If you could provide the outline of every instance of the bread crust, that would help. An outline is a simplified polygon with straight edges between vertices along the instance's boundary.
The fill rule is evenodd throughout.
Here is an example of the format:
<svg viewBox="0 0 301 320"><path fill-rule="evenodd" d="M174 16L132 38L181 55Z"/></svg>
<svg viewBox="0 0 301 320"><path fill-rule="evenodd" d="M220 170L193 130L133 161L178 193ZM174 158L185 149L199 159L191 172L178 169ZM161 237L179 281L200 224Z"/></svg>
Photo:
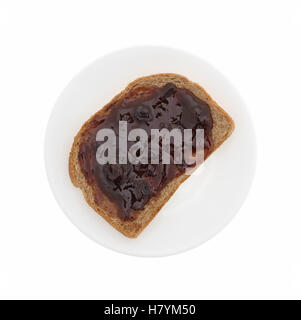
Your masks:
<svg viewBox="0 0 301 320"><path fill-rule="evenodd" d="M104 115L109 112L108 108L111 104L124 97L130 90L142 87L154 86L161 87L170 82L178 87L187 89L200 99L207 102L209 106L213 120L212 136L213 142L213 147L210 151L210 154L216 150L231 134L234 129L234 123L232 119L210 96L200 85L187 79L187 78L181 75L170 73L164 73L160 74L156 74L139 78L132 82L122 91L118 94L107 104L88 119L81 128L74 140L69 157L69 175L74 186L81 189L85 199L89 205L109 223L116 229L129 238L136 238L151 221L184 181L190 176L183 174L169 182L156 196L152 197L142 210L137 211L135 220L131 221L125 221L119 218L116 205L102 192L100 192L101 198L97 204L94 198L93 188L87 182L81 170L78 158L79 146L81 142L81 137L87 126L96 115Z"/></svg>

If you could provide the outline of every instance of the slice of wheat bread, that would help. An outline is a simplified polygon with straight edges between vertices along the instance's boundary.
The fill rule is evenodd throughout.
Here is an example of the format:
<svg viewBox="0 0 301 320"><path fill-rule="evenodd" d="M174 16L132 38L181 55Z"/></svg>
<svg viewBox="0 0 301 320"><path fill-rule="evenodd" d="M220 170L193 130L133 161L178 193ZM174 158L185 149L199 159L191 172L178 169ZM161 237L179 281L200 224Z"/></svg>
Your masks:
<svg viewBox="0 0 301 320"><path fill-rule="evenodd" d="M81 189L84 196L88 204L99 214L116 229L126 236L132 238L137 237L156 215L177 189L190 175L183 174L169 182L156 196L152 197L145 206L143 210L137 211L135 220L124 220L120 219L116 205L105 194L101 192L101 201L95 201L92 187L88 184L84 175L81 170L78 158L79 146L80 146L82 134L93 119L95 115L103 115L109 112L108 107L113 103L121 99L130 91L134 89L139 93L139 88L152 87L156 86L161 87L170 82L180 88L185 88L191 91L195 96L204 101L209 105L213 121L212 135L213 143L213 147L210 152L211 153L217 149L231 134L234 128L234 123L230 116L220 107L217 104L201 86L196 83L189 81L187 78L177 74L167 73L163 74L158 74L142 77L132 82L121 92L117 95L106 105L89 119L82 127L74 139L69 158L69 172L72 183Z"/></svg>

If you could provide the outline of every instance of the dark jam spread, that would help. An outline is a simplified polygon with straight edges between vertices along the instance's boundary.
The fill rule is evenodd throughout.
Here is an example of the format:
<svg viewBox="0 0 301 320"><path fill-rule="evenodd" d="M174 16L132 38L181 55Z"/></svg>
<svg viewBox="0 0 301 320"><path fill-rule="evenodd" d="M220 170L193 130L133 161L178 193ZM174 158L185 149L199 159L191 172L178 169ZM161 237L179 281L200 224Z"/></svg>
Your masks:
<svg viewBox="0 0 301 320"><path fill-rule="evenodd" d="M148 164L118 164L118 144L119 120L127 121L127 132L136 128L142 128L147 132L149 139L149 150L150 148L150 135L151 129L159 129L166 128L170 130L177 128L181 130L182 134L184 129L192 129L192 135L194 139L193 130L198 129L204 129L204 158L208 155L213 143L211 133L213 122L209 107L207 103L197 98L193 93L186 89L177 87L171 82L162 87L152 87L133 89L122 98L108 106L103 114L94 116L84 130L79 148L79 160L82 172L93 189L96 201L101 201L101 191L113 202L117 205L120 218L124 220L135 219L137 210L142 210L148 201L167 185L172 179L183 174L188 165L184 161L180 164L175 164L172 160L173 154L170 150L171 164L151 164L150 154ZM99 164L96 159L96 151L102 142L96 141L96 135L99 130L104 128L110 128L115 132L117 149L117 164ZM128 149L135 143L128 141ZM171 139L170 146L171 151L173 142Z"/></svg>

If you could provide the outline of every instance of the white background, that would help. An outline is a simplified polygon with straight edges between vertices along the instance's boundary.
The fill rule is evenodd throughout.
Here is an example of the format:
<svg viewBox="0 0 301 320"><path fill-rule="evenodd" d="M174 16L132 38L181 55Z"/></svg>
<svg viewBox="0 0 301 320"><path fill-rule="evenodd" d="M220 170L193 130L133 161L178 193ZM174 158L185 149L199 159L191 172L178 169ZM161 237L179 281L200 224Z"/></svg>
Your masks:
<svg viewBox="0 0 301 320"><path fill-rule="evenodd" d="M300 148L301 98L301 1L161 1L0 1L0 108L1 115L0 200L0 298L96 298L100 299L165 298L209 299L216 298L242 299L301 298L301 157ZM43 154L44 135L48 118L57 97L72 77L87 64L102 55L116 49L143 44L168 45L195 53L212 64L229 78L247 102L254 121L258 143L258 162L256 176L249 196L236 218L218 235L200 247L179 255L163 258L138 258L122 255L101 247L80 233L63 214L50 191L45 172Z"/></svg>

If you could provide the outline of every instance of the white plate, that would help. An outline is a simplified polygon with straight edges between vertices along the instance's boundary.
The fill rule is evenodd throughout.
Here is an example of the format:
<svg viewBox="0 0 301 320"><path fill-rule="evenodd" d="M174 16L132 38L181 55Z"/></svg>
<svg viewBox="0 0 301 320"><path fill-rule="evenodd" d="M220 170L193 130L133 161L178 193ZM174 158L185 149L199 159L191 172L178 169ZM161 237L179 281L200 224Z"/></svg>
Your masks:
<svg viewBox="0 0 301 320"><path fill-rule="evenodd" d="M256 150L254 130L246 106L236 90L222 74L207 63L194 55L175 49L165 47L147 46L130 48L111 53L95 61L79 73L68 85L58 99L49 120L45 142L45 161L49 182L56 199L67 216L83 233L103 246L122 253L139 256L164 256L179 253L195 247L206 241L226 226L237 212L246 198L254 175L256 159ZM80 190L71 185L68 173L68 156L74 137L83 123L94 113L108 102L130 82L141 76L166 72L179 73L200 84L234 119L236 126L234 133L199 169L197 173L186 180L163 208L137 239L128 239L113 228L86 203Z"/></svg>

